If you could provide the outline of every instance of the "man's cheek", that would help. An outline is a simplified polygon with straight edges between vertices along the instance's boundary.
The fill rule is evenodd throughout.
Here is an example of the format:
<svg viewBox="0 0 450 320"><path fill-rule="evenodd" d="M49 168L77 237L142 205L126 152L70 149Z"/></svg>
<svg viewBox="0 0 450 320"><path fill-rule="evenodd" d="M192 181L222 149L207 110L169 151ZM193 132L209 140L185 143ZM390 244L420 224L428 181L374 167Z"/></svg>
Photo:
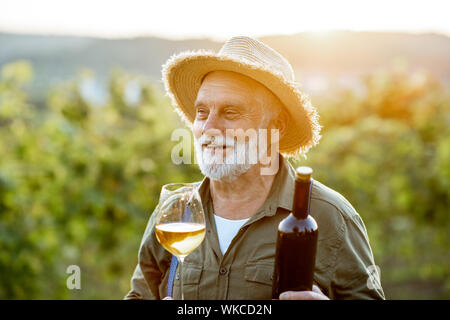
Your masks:
<svg viewBox="0 0 450 320"><path fill-rule="evenodd" d="M192 127L194 138L199 139L201 135L201 124L196 120L194 120L193 127Z"/></svg>

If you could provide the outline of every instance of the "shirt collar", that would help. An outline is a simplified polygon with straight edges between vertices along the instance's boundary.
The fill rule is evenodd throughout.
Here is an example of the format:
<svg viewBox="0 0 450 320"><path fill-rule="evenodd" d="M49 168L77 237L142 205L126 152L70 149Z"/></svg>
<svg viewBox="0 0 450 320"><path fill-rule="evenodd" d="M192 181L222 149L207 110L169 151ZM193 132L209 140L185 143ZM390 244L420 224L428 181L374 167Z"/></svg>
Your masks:
<svg viewBox="0 0 450 320"><path fill-rule="evenodd" d="M262 207L258 210L257 214L268 216L272 216L276 214L278 208L282 208L291 211L292 207L294 187L295 185L295 172L289 161L280 155L279 158L279 169L273 182L271 188L269 195Z"/></svg>
<svg viewBox="0 0 450 320"><path fill-rule="evenodd" d="M291 211L292 209L293 197L295 182L295 171L291 164L283 156L279 155L279 168L271 187L269 195L262 206L260 208L255 214L255 216L272 216L276 214L278 208L282 208ZM200 183L199 187L198 187L204 208L209 211L207 208L211 208L212 204L209 185L210 185L210 180L206 176Z"/></svg>

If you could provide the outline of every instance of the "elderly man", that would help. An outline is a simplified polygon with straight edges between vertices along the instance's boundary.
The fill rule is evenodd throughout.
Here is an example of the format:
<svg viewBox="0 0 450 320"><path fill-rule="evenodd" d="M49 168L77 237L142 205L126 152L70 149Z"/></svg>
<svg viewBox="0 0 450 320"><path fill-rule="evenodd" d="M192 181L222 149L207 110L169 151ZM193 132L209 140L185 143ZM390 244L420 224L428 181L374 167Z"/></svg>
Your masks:
<svg viewBox="0 0 450 320"><path fill-rule="evenodd" d="M197 159L205 179L197 184L205 210L207 234L203 243L184 260L183 271L184 293L186 299L272 299L271 293L277 226L292 210L295 172L285 157L304 154L318 142L320 128L316 111L307 98L296 86L291 66L279 53L257 40L246 37L234 37L226 42L218 53L203 51L182 53L171 58L162 69L166 89L180 115L192 128ZM343 196L315 180L312 186L310 213L316 220L320 231L312 291L288 292L280 294L280 299L384 299L382 288L369 271L376 269L365 226L357 212ZM180 281L170 254L157 242L154 231L154 220L151 216L141 243L138 262L126 299L162 299L169 295L175 299L180 298ZM275 132L263 146L258 139L238 140L239 133L229 140L227 132L234 129L236 133L267 129L267 133ZM247 153L239 163L236 150L256 151L256 161L251 162ZM263 162L262 154L276 154Z"/></svg>

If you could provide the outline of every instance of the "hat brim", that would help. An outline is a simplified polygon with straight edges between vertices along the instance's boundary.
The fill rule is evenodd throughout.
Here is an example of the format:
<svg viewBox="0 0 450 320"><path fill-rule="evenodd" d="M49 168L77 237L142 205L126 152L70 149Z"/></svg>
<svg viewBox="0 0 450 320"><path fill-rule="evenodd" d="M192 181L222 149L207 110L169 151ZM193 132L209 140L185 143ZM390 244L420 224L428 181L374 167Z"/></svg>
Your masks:
<svg viewBox="0 0 450 320"><path fill-rule="evenodd" d="M310 148L318 143L320 136L320 126L318 122L318 114L307 96L298 89L296 84L288 81L276 71L265 66L247 61L239 60L233 56L219 55L213 52L201 50L194 52L185 52L172 56L163 67L162 71L165 88L177 111L185 122L191 126L195 118L195 109L194 104L204 76L210 72L219 70L236 72L247 76L261 83L275 94L284 105L290 116L286 131L279 144L280 153L286 156L305 155Z"/></svg>

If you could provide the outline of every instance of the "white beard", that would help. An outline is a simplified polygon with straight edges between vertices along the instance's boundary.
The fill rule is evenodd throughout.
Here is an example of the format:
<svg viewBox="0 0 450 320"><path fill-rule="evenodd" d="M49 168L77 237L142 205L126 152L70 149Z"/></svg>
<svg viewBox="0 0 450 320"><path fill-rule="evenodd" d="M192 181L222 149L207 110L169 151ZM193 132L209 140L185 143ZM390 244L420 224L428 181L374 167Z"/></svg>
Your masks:
<svg viewBox="0 0 450 320"><path fill-rule="evenodd" d="M218 141L211 144L211 136L203 135L198 139L194 139L195 152L200 169L203 175L213 180L224 181L232 181L246 172L259 161L258 147L257 140L253 139L246 140L244 145L238 145L235 141L233 145L229 145L232 149L227 152L220 150L225 144L226 146L225 138L216 136L214 140ZM203 150L202 145L206 143L209 146L218 146L219 150L216 152L210 152L206 146Z"/></svg>

